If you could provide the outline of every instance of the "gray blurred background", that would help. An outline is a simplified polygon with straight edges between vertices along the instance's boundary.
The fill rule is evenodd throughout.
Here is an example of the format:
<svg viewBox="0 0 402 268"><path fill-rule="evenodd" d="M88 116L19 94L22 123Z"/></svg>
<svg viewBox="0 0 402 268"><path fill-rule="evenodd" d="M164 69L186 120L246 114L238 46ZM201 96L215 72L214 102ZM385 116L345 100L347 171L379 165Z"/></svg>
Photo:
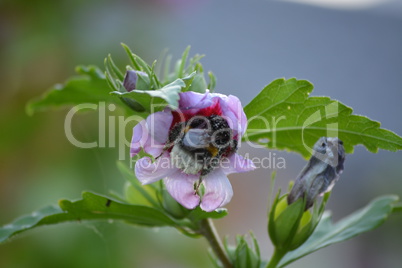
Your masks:
<svg viewBox="0 0 402 268"><path fill-rule="evenodd" d="M192 46L190 54L207 54L202 62L206 70L212 70L218 78L217 92L238 95L245 106L268 82L280 77L306 79L315 85L314 96L327 95L354 108L355 113L364 115L381 122L382 126L402 135L402 2L397 0L326 1L322 0L286 1L239 0L201 1L169 0L137 1L12 1L2 0L0 4L0 77L2 84L0 92L0 225L48 204L55 204L59 198L78 199L83 189L105 194L111 189L120 192L124 182L114 165L119 153L114 149L79 149L70 144L65 136L63 126L67 110L58 110L27 116L24 107L27 101L74 74L74 67L79 64L95 64L102 67L104 58L109 52L122 67L128 63L119 42L127 43L132 50L150 63L167 47L177 59L188 44ZM147 230L118 223L99 223L65 224L39 229L0 246L0 267L110 267L212 267L208 260L204 241L187 238L170 229ZM392 193L402 196L402 154L383 151L373 155L358 145L353 155L347 155L345 171L334 189L328 205L336 221L363 206L378 195ZM354 239L321 250L295 263L289 267L355 267L359 268L402 267L402 216L396 215L378 229ZM216 223L221 235L243 234L253 230L260 242L263 256L267 259L273 252L266 233L266 209L272 168L230 176L235 195L228 207L230 215ZM285 187L291 179L295 178L306 162L297 154L271 151L286 160L286 169L277 169L277 186ZM76 137L90 141L97 138L97 115L88 113L79 117L74 124ZM270 151L243 146L240 152L260 157L267 156Z"/></svg>

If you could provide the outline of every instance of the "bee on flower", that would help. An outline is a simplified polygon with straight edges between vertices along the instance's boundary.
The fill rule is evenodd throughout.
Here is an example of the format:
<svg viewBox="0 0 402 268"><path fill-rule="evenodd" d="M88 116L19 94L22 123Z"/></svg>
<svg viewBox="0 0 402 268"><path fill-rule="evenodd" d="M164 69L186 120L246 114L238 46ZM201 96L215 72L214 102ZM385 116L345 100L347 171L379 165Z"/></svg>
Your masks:
<svg viewBox="0 0 402 268"><path fill-rule="evenodd" d="M232 173L245 172L256 169L251 160L244 158L236 153L242 136L246 131L247 120L239 99L232 95L228 96L211 92L199 93L189 91L180 93L178 109L174 110L167 108L162 111L153 113L134 127L130 153L132 157L138 154L142 149L154 158L144 157L137 161L135 167L135 174L142 184L148 184L163 179L167 190L174 199L188 209L193 209L200 205L202 210L209 212L223 206L229 202L234 194L227 175ZM202 184L204 188L203 192L199 189Z"/></svg>

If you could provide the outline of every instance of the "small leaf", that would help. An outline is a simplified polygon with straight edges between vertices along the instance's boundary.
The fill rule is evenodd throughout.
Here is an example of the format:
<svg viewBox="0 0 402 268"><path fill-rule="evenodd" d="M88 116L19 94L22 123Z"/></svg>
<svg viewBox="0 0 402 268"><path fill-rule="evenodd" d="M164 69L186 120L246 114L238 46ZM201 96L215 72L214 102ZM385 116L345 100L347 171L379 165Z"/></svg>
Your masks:
<svg viewBox="0 0 402 268"><path fill-rule="evenodd" d="M207 85L205 80L204 75L203 73L199 73L195 75L191 84L188 90L188 91L192 91L201 93L205 93L206 89L207 89Z"/></svg>
<svg viewBox="0 0 402 268"><path fill-rule="evenodd" d="M183 91L188 91L188 90L192 83L195 77L196 73L197 72L194 72L189 75L181 79L185 82L186 87L185 85L185 87Z"/></svg>
<svg viewBox="0 0 402 268"><path fill-rule="evenodd" d="M80 66L75 69L81 75L68 79L64 85L59 84L39 98L31 101L26 105L27 113L31 115L35 112L40 110L64 106L68 105L71 106L84 103L98 104L103 101L110 102L115 102L120 105L113 96L110 96L110 90L105 77L100 69L95 66Z"/></svg>
<svg viewBox="0 0 402 268"><path fill-rule="evenodd" d="M54 224L71 221L92 220L104 220L108 219L121 220L134 224L149 226L176 226L174 221L159 210L150 207L134 205L124 204L120 202L112 200L106 197L87 192L83 192L82 199L74 202L62 199L59 203L60 208L54 206L50 206L16 220L12 223L4 226L0 229L0 242L4 241L16 234L33 228L45 225Z"/></svg>
<svg viewBox="0 0 402 268"><path fill-rule="evenodd" d="M166 47L160 54L157 60L156 59L157 65L156 63L154 71L156 75L162 79L162 83L164 82L163 77L163 73L164 61L166 61L167 53L168 53L168 49Z"/></svg>
<svg viewBox="0 0 402 268"><path fill-rule="evenodd" d="M254 249L259 260L261 261L260 258L261 260L260 248L258 242L258 241L252 232L250 230L250 235L252 239L254 247Z"/></svg>
<svg viewBox="0 0 402 268"><path fill-rule="evenodd" d="M141 68L141 70L145 72L148 76L151 80L152 79L154 78L154 74L151 68L143 59L138 56L134 54L134 57L136 61L140 64ZM155 89L153 88L151 87L151 89ZM152 83L151 84L152 86Z"/></svg>
<svg viewBox="0 0 402 268"><path fill-rule="evenodd" d="M152 65L151 70L152 75L151 77L153 80L155 84L155 88L159 88L162 87L162 83L159 80L155 69L157 62L156 60L155 60Z"/></svg>
<svg viewBox="0 0 402 268"><path fill-rule="evenodd" d="M125 88L121 87L120 83L116 78L115 80L114 76L108 66L107 59L106 60L105 58L104 63L106 67L106 70L105 75L107 83L112 90L120 91L121 90L125 90L123 89Z"/></svg>
<svg viewBox="0 0 402 268"><path fill-rule="evenodd" d="M121 44L122 46L126 52L126 53L128 56L136 71L137 70L139 71L142 70L139 64L136 60L134 56L134 55L130 49L126 44L122 43Z"/></svg>
<svg viewBox="0 0 402 268"><path fill-rule="evenodd" d="M188 56L189 52L191 47L189 46L187 46L187 47L183 53L182 56L181 60L178 62L180 62L177 74L178 79L183 77L183 71L184 71Z"/></svg>
<svg viewBox="0 0 402 268"><path fill-rule="evenodd" d="M314 87L309 81L292 79L278 79L266 86L244 109L249 122L247 131L243 139L259 143L269 148L282 149L298 152L307 158L311 155L312 148L317 139L322 136L337 137L343 141L346 152L352 153L355 145L362 144L371 152L377 152L379 148L392 151L402 150L402 138L389 130L381 129L379 122L373 121L364 116L352 115L352 109L339 102L326 97L309 97Z"/></svg>
<svg viewBox="0 0 402 268"><path fill-rule="evenodd" d="M235 253L236 258L235 260L234 267L238 268L247 267L251 267L249 261L250 263L249 253L249 249L247 244L244 240L240 240L238 243Z"/></svg>
<svg viewBox="0 0 402 268"><path fill-rule="evenodd" d="M278 267L283 267L296 260L319 249L351 238L364 232L374 229L383 223L392 212L393 205L398 199L398 197L393 195L389 195L385 196L379 197L372 201L365 207L334 224L331 223L331 218L329 213L324 213L323 217L313 233L305 243L297 249L286 254L280 263Z"/></svg>
<svg viewBox="0 0 402 268"><path fill-rule="evenodd" d="M123 74L120 70L115 64L110 54L109 54L107 58L105 60L105 67L111 70L116 77L121 80L125 79Z"/></svg>
<svg viewBox="0 0 402 268"><path fill-rule="evenodd" d="M223 208L220 208L212 212L207 212L203 211L199 206L193 210L189 213L187 217L193 222L197 222L207 218L215 219L219 219L224 217L228 214L227 209Z"/></svg>
<svg viewBox="0 0 402 268"><path fill-rule="evenodd" d="M260 260L259 256L260 255L253 251L253 250L248 244L246 241L244 236L237 236L236 238L237 242L237 246L235 252L234 259L235 257L234 263L234 267L239 268L247 267L248 268L259 268L260 264Z"/></svg>
<svg viewBox="0 0 402 268"><path fill-rule="evenodd" d="M141 57L140 57L132 52L128 46L123 43L121 43L121 44L125 50L130 59L132 64L134 65L134 69L138 71L142 71L145 72L151 81L150 85L150 89L160 88L159 87L161 84L158 79L154 71L155 63L156 63L155 61L151 68Z"/></svg>
<svg viewBox="0 0 402 268"><path fill-rule="evenodd" d="M208 72L209 79L208 88L212 93L215 89L216 85L216 78L214 74L210 71L211 72Z"/></svg>
<svg viewBox="0 0 402 268"><path fill-rule="evenodd" d="M198 62L206 55L202 55L196 54L194 57L190 58L189 63L185 71L185 73L190 73L194 71L195 70L202 69L202 65Z"/></svg>
<svg viewBox="0 0 402 268"><path fill-rule="evenodd" d="M182 88L186 86L182 79L178 79L158 90L133 90L129 92L124 93L116 91L112 92L113 95L117 95L121 97L134 99L148 111L151 112L162 110L168 105L173 109L178 109L179 94Z"/></svg>
<svg viewBox="0 0 402 268"><path fill-rule="evenodd" d="M167 55L167 56L164 63L163 74L163 80L162 78L163 83L167 83L169 78L170 70L170 66L172 59L172 55Z"/></svg>

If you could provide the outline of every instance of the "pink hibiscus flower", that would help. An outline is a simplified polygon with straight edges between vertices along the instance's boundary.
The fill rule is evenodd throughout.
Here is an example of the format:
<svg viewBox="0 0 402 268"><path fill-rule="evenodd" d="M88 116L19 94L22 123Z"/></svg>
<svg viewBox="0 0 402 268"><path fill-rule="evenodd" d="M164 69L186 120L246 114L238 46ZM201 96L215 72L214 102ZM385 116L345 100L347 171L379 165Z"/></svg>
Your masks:
<svg viewBox="0 0 402 268"><path fill-rule="evenodd" d="M205 211L209 212L223 206L229 202L234 194L227 175L232 173L245 172L255 169L254 164L236 153L240 140L246 129L247 119L238 97L207 92L203 94L194 92L184 92L180 94L179 106L177 110L166 109L160 112L153 113L134 127L130 153L132 157L138 154L141 149L154 157L154 161L149 157L143 157L136 162L135 173L139 181L143 184L148 184L163 179L167 190L175 200L188 209L194 209L199 205ZM204 187L204 192L200 188L201 183Z"/></svg>

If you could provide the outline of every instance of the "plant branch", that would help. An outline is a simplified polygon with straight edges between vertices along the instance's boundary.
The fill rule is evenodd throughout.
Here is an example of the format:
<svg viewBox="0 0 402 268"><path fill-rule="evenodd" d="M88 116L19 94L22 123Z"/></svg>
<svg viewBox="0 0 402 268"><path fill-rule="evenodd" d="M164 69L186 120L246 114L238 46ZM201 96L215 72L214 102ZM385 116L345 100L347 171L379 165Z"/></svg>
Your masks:
<svg viewBox="0 0 402 268"><path fill-rule="evenodd" d="M200 233L206 238L210 245L213 251L222 263L223 267L228 268L232 268L233 266L227 254L226 253L222 243L212 222L210 219L203 219L200 223Z"/></svg>
<svg viewBox="0 0 402 268"><path fill-rule="evenodd" d="M273 256L272 255L271 259L266 267L267 268L276 268L280 261L286 253L286 251L282 251L275 249Z"/></svg>

